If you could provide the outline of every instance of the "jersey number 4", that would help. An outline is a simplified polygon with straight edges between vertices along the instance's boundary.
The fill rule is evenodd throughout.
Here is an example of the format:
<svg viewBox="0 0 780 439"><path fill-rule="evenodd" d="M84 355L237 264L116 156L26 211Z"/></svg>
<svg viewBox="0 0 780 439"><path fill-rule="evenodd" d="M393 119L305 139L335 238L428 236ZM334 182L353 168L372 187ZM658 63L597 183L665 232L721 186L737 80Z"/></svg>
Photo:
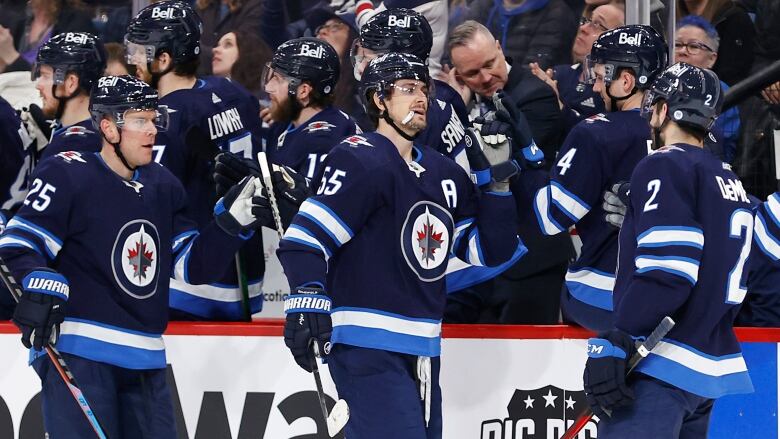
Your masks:
<svg viewBox="0 0 780 439"><path fill-rule="evenodd" d="M572 162L577 150L576 148L572 148L564 154L559 160L555 166L561 168L559 172L560 175L564 175L572 165Z"/></svg>

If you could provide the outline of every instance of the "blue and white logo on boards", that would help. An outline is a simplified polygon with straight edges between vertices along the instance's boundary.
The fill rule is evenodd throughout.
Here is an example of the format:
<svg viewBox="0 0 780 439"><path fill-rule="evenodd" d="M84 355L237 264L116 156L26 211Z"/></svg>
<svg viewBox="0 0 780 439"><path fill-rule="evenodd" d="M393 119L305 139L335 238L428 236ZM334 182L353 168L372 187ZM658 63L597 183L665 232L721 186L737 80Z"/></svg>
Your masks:
<svg viewBox="0 0 780 439"><path fill-rule="evenodd" d="M449 212L441 206L429 201L420 201L410 208L401 230L401 244L402 252L407 263L422 281L431 282L441 279L445 274L451 246L451 236L454 226L454 222Z"/></svg>
<svg viewBox="0 0 780 439"><path fill-rule="evenodd" d="M112 252L112 269L116 282L125 293L137 299L145 299L154 295L157 289L159 266L159 237L156 227L149 221L140 219L131 221L124 225L117 235Z"/></svg>

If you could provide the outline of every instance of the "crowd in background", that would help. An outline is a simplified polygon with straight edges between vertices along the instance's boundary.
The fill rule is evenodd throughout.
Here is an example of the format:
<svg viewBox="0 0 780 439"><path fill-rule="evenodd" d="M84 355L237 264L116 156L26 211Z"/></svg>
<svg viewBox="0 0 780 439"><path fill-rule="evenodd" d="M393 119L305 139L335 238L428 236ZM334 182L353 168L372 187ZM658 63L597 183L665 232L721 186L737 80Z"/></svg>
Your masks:
<svg viewBox="0 0 780 439"><path fill-rule="evenodd" d="M583 82L581 65L598 35L625 23L624 0L436 0L428 2L413 2L428 17L435 34L430 62L431 72L457 90L473 115L479 115L483 99L508 83L524 84L518 87L528 91L540 86L538 98L559 103L553 110L563 123L550 124L542 110L538 120L529 120L536 141L551 166L568 130L580 119L604 111L603 103ZM263 103L267 98L262 88L261 72L276 47L293 37L312 36L328 42L340 57L342 73L336 87L334 106L352 116L364 129L372 128L357 98L351 51L359 30L354 1L276 0L196 0L193 5L203 21L199 74L227 77L242 85ZM664 36L669 8L676 7L677 27L674 45L674 59L716 71L725 90L780 58L780 2L772 0L651 0L651 23ZM124 30L132 16L131 3L119 0L88 2L81 0L1 0L0 9L0 93L18 108L37 101L35 88L25 85L39 47L53 35L71 31L95 33L107 44L109 74L133 73L125 60L123 44ZM567 265L576 254L568 237L524 240L536 257L522 260L497 278L453 296L445 319L460 322L517 323L557 323L559 319L559 292ZM725 140L708 148L724 161L731 164L749 193L763 200L777 189L773 150L775 130L780 130L780 81L724 112L717 125ZM484 49L470 54L451 31L471 19L487 27L498 42L486 41ZM743 324L780 324L780 309L774 309L759 319L746 319ZM410 2L386 0L399 8Z"/></svg>

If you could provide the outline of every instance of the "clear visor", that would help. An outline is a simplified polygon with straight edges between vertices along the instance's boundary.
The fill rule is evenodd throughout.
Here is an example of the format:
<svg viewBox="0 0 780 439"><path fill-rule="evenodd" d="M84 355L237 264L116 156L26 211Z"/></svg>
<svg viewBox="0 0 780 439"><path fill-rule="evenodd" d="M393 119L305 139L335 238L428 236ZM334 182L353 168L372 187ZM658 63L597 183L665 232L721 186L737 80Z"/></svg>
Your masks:
<svg viewBox="0 0 780 439"><path fill-rule="evenodd" d="M642 103L640 110L640 114L644 119L651 120L655 105L663 96L656 93L651 90L647 90L644 95Z"/></svg>
<svg viewBox="0 0 780 439"><path fill-rule="evenodd" d="M395 96L402 96L406 97L421 96L430 101L431 97L435 95L434 85L433 81L425 82L417 80L416 81L410 80L402 80L397 81L388 87L387 91L391 92Z"/></svg>
<svg viewBox="0 0 780 439"><path fill-rule="evenodd" d="M155 110L128 110L123 113L121 118L115 122L124 130L139 132L151 132L153 128L157 131L166 131L169 125L169 114L167 106L161 105Z"/></svg>
<svg viewBox="0 0 780 439"><path fill-rule="evenodd" d="M595 84L599 80L604 80L605 85L609 85L613 79L616 69L613 64L603 64L594 62L588 55L583 63L584 83L591 85ZM603 67L603 74L601 70Z"/></svg>
<svg viewBox="0 0 780 439"><path fill-rule="evenodd" d="M65 70L58 68L51 68L43 69L41 64L36 63L33 67L31 73L31 80L46 85L50 85L54 84L58 85L64 83L65 77L67 72Z"/></svg>
<svg viewBox="0 0 780 439"><path fill-rule="evenodd" d="M146 66L154 60L156 49L154 45L147 45L137 44L125 39L124 43L126 54L126 62L131 65L137 65Z"/></svg>
<svg viewBox="0 0 780 439"><path fill-rule="evenodd" d="M290 77L272 67L271 62L267 62L263 68L261 76L263 90L267 93L272 94L276 92L281 87L286 91L289 87L290 82L292 81Z"/></svg>

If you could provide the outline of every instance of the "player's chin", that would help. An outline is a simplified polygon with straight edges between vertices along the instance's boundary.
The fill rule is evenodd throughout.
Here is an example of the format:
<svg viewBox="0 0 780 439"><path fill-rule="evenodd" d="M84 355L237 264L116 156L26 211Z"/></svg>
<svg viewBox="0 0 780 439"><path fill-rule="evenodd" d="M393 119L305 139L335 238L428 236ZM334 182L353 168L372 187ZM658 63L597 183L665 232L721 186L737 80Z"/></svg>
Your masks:
<svg viewBox="0 0 780 439"><path fill-rule="evenodd" d="M139 152L138 163L139 166L143 166L148 164L152 162L153 154L153 144L143 144Z"/></svg>

